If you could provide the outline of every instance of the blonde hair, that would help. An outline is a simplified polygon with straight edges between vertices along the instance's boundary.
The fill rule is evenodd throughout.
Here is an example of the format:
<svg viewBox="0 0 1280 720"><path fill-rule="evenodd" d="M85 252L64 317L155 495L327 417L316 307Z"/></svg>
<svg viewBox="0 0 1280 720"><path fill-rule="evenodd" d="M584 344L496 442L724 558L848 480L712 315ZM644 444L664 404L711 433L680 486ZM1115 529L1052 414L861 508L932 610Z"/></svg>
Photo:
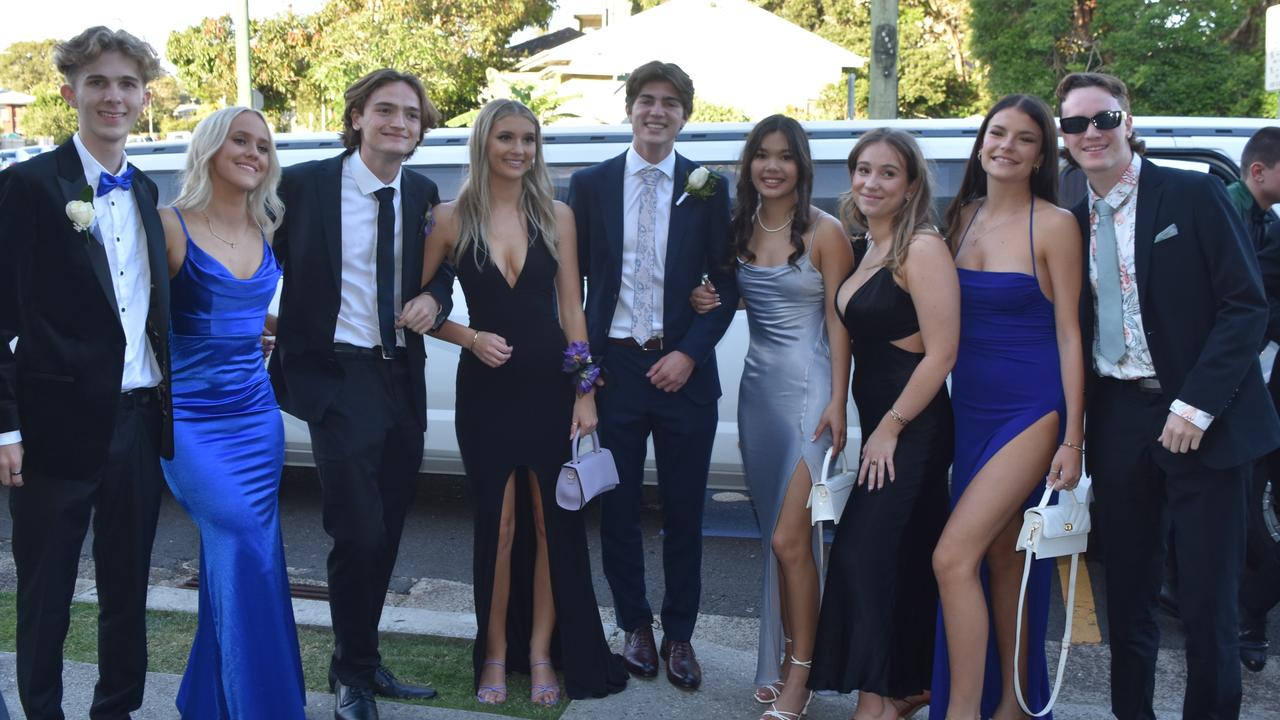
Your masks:
<svg viewBox="0 0 1280 720"><path fill-rule="evenodd" d="M906 261L910 244L916 235L922 233L938 235L932 201L931 180L928 165L918 144L909 133L891 128L880 128L863 134L848 156L847 165L851 178L856 169L859 157L869 147L877 143L884 143L898 155L903 163L909 186L914 185L906 201L893 217L893 235L890 241L890 248L882 264L895 273ZM848 225L851 221L865 228L869 227L868 219L857 206L851 191L841 195L839 208L842 220Z"/></svg>
<svg viewBox="0 0 1280 720"><path fill-rule="evenodd" d="M489 137L496 122L508 116L516 115L531 121L535 134L535 154L533 164L521 179L522 189L520 204L527 222L538 231L539 236L553 257L558 257L553 185L543 157L540 125L535 115L523 103L508 99L498 99L487 102L476 118L469 142L469 170L456 199L459 232L454 251L455 263L469 251L473 252L477 266L490 251L487 240L491 202L487 148Z"/></svg>
<svg viewBox="0 0 1280 720"><path fill-rule="evenodd" d="M172 204L181 210L202 211L207 207L212 197L211 162L224 143L234 120L243 113L251 113L259 117L267 128L268 150L268 166L263 181L247 194L247 209L254 220L268 234L281 225L285 208L277 192L282 172L268 123L261 112L240 105L217 110L201 121L195 128L187 151L181 192Z"/></svg>

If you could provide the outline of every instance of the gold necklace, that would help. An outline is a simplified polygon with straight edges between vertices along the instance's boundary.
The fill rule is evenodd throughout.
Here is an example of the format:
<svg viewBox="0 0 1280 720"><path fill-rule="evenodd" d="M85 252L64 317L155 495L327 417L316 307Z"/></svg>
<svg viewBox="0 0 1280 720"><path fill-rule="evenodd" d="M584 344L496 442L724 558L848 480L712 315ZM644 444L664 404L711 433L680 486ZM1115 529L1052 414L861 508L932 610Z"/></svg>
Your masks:
<svg viewBox="0 0 1280 720"><path fill-rule="evenodd" d="M210 218L206 212L202 211L201 213L204 217L209 231L216 239L227 245L234 250L237 246L238 242L229 241L224 238L214 230Z"/></svg>

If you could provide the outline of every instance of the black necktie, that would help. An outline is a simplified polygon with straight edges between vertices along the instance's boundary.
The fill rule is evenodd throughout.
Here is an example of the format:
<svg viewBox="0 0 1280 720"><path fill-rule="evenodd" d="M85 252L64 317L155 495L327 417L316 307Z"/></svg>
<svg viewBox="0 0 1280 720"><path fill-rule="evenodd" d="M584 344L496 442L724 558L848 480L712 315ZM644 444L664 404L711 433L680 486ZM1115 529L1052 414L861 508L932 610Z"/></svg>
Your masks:
<svg viewBox="0 0 1280 720"><path fill-rule="evenodd" d="M396 344L394 298L394 236L395 222L393 196L395 190L391 187L384 187L374 192L379 204L377 226L376 269L377 303L377 311L381 341L384 354L388 354L394 351Z"/></svg>

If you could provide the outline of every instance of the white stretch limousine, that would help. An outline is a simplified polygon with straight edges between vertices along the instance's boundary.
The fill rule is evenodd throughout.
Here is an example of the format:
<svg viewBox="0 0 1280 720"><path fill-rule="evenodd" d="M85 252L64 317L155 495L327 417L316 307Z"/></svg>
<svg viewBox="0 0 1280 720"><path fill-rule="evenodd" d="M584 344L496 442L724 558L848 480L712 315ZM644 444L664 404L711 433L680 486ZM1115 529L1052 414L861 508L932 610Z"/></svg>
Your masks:
<svg viewBox="0 0 1280 720"><path fill-rule="evenodd" d="M814 203L833 212L839 195L850 188L845 159L859 136L871 129L889 124L915 134L932 166L939 212L952 200L975 138L979 119L823 122L806 124L815 165ZM1168 118L1135 118L1135 126L1148 145L1148 156L1158 161L1213 173L1228 182L1236 177L1242 147L1255 130L1272 122L1258 119ZM455 374L460 348L428 337L427 383L429 424L423 472L462 474L454 430ZM737 392L748 336L746 317L740 312L717 348L724 395L719 405L720 419L712 459L710 484L714 487L740 489L744 486L737 443ZM545 155L559 198L564 198L572 172L624 152L630 140L630 126L548 127L544 133ZM738 158L750 124L689 124L678 137L678 152L728 177L731 191L734 186ZM466 172L468 129L441 129L430 132L407 165L435 180L445 201L454 198ZM159 184L162 205L177 196L186 142L136 143L126 149L132 161ZM343 149L335 134L317 135L279 135L275 140L283 166L335 155ZM287 464L309 465L313 462L306 424L285 414ZM455 288L452 319L466 325L469 316L460 288ZM856 415L850 402L849 417L850 452L856 452L860 437ZM1084 188L1077 182L1064 187L1064 198L1074 201ZM649 454L649 473L653 473L653 452Z"/></svg>

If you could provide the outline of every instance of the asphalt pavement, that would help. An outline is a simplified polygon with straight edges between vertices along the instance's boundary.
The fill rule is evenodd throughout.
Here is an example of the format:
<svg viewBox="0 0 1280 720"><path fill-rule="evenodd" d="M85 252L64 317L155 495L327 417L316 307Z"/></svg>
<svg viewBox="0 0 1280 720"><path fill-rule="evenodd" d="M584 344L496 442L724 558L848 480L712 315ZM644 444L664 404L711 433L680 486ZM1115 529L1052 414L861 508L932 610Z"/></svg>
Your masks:
<svg viewBox="0 0 1280 720"><path fill-rule="evenodd" d="M620 720L658 715L676 718L755 718L762 708L749 701L754 670L761 549L750 501L738 493L709 493L706 515L702 614L694 642L707 674L703 689L696 694L677 691L664 681L633 681L627 692L605 699L571 703L565 719L607 717ZM423 476L407 525L390 593L386 629L466 638L474 635L471 577L471 508L465 479L448 476ZM1104 582L1099 564L1090 560L1077 602L1075 638L1057 718L1109 718ZM290 578L296 585L322 587L329 539L321 527L318 481L313 470L288 468L281 489L282 520ZM175 500L166 494L153 553L153 607L194 608L194 592L178 588L195 575L198 564L198 534ZM1156 693L1159 718L1178 718L1184 678L1181 630L1176 620L1162 616L1162 648ZM1280 718L1280 613L1271 616L1272 661L1262 674L1245 673L1245 719ZM646 557L651 602L656 608L661 602L661 517L655 503L645 505ZM82 716L97 673L93 665L67 663L67 709L70 717ZM147 704L135 718L172 718L177 676L157 675L149 680ZM597 516L591 512L588 525L597 596L611 641L620 648L621 635L614 626L608 587L600 569ZM383 718L475 718L487 715L401 705L384 709ZM817 697L808 715L815 720L848 717L856 703L848 697ZM0 513L0 589L14 589L12 562L8 548L11 524L7 513ZM12 655L0 654L0 687L15 717L22 717L14 692ZM300 623L327 624L323 601L296 600L294 609ZM93 569L87 543L81 571L82 599L92 600ZM330 717L331 698L314 694L308 698L308 717ZM1060 637L1063 610L1060 599L1051 610L1049 637ZM1056 657L1057 643L1050 646L1050 662Z"/></svg>

